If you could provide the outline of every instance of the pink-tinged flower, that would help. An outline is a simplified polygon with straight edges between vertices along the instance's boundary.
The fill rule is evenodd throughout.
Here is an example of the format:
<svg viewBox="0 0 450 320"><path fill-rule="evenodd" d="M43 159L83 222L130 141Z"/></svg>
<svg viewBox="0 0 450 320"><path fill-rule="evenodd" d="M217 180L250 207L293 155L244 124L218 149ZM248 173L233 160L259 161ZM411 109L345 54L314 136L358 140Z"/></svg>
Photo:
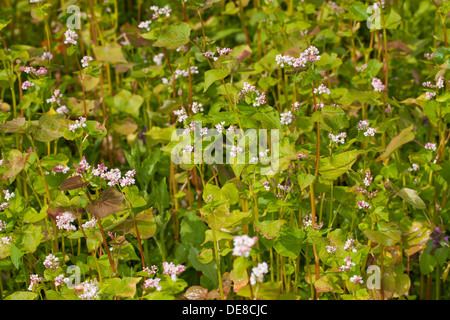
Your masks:
<svg viewBox="0 0 450 320"><path fill-rule="evenodd" d="M366 171L365 173L365 177L363 181L364 185L368 186L366 187L370 186L371 183L373 179L373 177L371 177L371 175L370 171Z"/></svg>
<svg viewBox="0 0 450 320"><path fill-rule="evenodd" d="M370 127L368 126L370 125L369 120L365 119L366 120L360 120L357 125L357 129L360 131L366 130Z"/></svg>
<svg viewBox="0 0 450 320"><path fill-rule="evenodd" d="M8 201L13 198L15 197L15 193L13 192L8 191L10 190L3 190L4 196L4 198L7 202Z"/></svg>
<svg viewBox="0 0 450 320"><path fill-rule="evenodd" d="M43 280L43 278L38 276L37 274L31 274L30 277L30 283L28 289L29 291L33 291L39 282Z"/></svg>
<svg viewBox="0 0 450 320"><path fill-rule="evenodd" d="M233 145L231 148L230 155L232 157L236 157L238 154L239 153L243 152L243 148Z"/></svg>
<svg viewBox="0 0 450 320"><path fill-rule="evenodd" d="M42 60L47 60L45 59L52 60L53 58L53 56L51 52L44 52L42 56L41 57Z"/></svg>
<svg viewBox="0 0 450 320"><path fill-rule="evenodd" d="M435 98L436 94L435 92L425 92L425 97L427 100L431 100Z"/></svg>
<svg viewBox="0 0 450 320"><path fill-rule="evenodd" d="M345 142L345 138L347 137L347 133L346 132L342 132L335 135L334 135L331 133L329 134L329 138L335 143L339 143L344 144Z"/></svg>
<svg viewBox="0 0 450 320"><path fill-rule="evenodd" d="M78 35L74 30L70 29L69 29L63 34L65 35L65 39L64 43L67 44L71 43L69 44L77 45L77 43L76 39L78 39Z"/></svg>
<svg viewBox="0 0 450 320"><path fill-rule="evenodd" d="M164 8L158 8L160 7L154 5L150 7L150 10L154 11L154 14L152 15L152 19L155 20L159 19L160 15L164 15L166 17L170 17L170 14L172 10L167 6L162 7Z"/></svg>
<svg viewBox="0 0 450 320"><path fill-rule="evenodd" d="M131 185L134 185L135 183L134 174L135 176L136 172L133 168L133 170L127 171L124 178L120 179L119 182L122 188L123 187Z"/></svg>
<svg viewBox="0 0 450 320"><path fill-rule="evenodd" d="M223 134L222 133L224 129L225 122L223 121L220 123L215 125L215 127L219 134Z"/></svg>
<svg viewBox="0 0 450 320"><path fill-rule="evenodd" d="M4 202L0 204L0 210L2 211L9 207L10 203L8 202Z"/></svg>
<svg viewBox="0 0 450 320"><path fill-rule="evenodd" d="M362 201L358 201L357 204L359 209L370 209L371 207L371 205L365 201L363 199Z"/></svg>
<svg viewBox="0 0 450 320"><path fill-rule="evenodd" d="M5 236L1 238L1 242L4 244L8 244L12 242L12 236Z"/></svg>
<svg viewBox="0 0 450 320"><path fill-rule="evenodd" d="M158 269L156 265L152 265L151 268L147 267L145 267L144 266L143 271L148 273L150 275L148 276L155 274L156 274L156 273Z"/></svg>
<svg viewBox="0 0 450 320"><path fill-rule="evenodd" d="M145 29L148 33L151 30L150 25L152 22L152 20L148 20L146 21L142 21L138 26L138 28L143 29Z"/></svg>
<svg viewBox="0 0 450 320"><path fill-rule="evenodd" d="M203 112L204 111L203 106L202 104L197 102L193 102L191 108L192 112L195 114L199 112Z"/></svg>
<svg viewBox="0 0 450 320"><path fill-rule="evenodd" d="M251 272L250 282L252 286L256 285L258 281L258 283L262 283L265 275L269 272L268 264L265 262L261 262L263 263L258 263L258 266L254 268L252 268L252 274Z"/></svg>
<svg viewBox="0 0 450 320"><path fill-rule="evenodd" d="M377 129L373 128L368 128L366 132L364 132L364 136L374 136L377 131Z"/></svg>
<svg viewBox="0 0 450 320"><path fill-rule="evenodd" d="M237 236L233 237L233 255L236 256L248 257L252 248L256 243L258 239L256 236L251 238L247 235L243 235L241 236Z"/></svg>
<svg viewBox="0 0 450 320"><path fill-rule="evenodd" d="M81 59L82 67L85 68L89 66L89 62L95 60L90 56L85 56Z"/></svg>
<svg viewBox="0 0 450 320"><path fill-rule="evenodd" d="M165 54L163 53L159 53L161 54L158 54L153 57L153 61L157 66L161 66L163 64L163 60L165 56Z"/></svg>
<svg viewBox="0 0 450 320"><path fill-rule="evenodd" d="M303 160L307 158L307 157L310 155L302 152L300 152L297 156L297 157L299 160Z"/></svg>
<svg viewBox="0 0 450 320"><path fill-rule="evenodd" d="M56 224L58 228L59 229L63 229L67 231L75 231L76 229L76 227L75 226L71 224L75 219L73 215L69 212L64 212L63 214L56 216Z"/></svg>
<svg viewBox="0 0 450 320"><path fill-rule="evenodd" d="M237 128L235 125L230 125L228 129L227 128L226 133L227 135L235 133L235 132Z"/></svg>
<svg viewBox="0 0 450 320"><path fill-rule="evenodd" d="M57 173L59 172L61 172L65 174L71 169L68 166L60 165L53 167L53 172Z"/></svg>
<svg viewBox="0 0 450 320"><path fill-rule="evenodd" d="M66 108L68 107L64 105L59 107L55 110L56 113L61 114L68 114L70 112L68 108Z"/></svg>
<svg viewBox="0 0 450 320"><path fill-rule="evenodd" d="M169 262L163 262L163 274L170 275L172 280L175 281L177 280L177 275L184 271L185 271L186 267L183 265L176 265L172 262L168 263Z"/></svg>
<svg viewBox="0 0 450 320"><path fill-rule="evenodd" d="M364 64L359 67L356 67L356 69L358 72L362 72L363 71L367 68L367 64Z"/></svg>
<svg viewBox="0 0 450 320"><path fill-rule="evenodd" d="M0 231L1 231L5 229L6 229L7 225L6 222L5 222L1 220L0 221Z"/></svg>
<svg viewBox="0 0 450 320"><path fill-rule="evenodd" d="M45 260L43 263L46 269L51 269L56 270L59 266L59 261L58 263L59 258L52 254L48 254L50 255L47 255Z"/></svg>
<svg viewBox="0 0 450 320"><path fill-rule="evenodd" d="M160 278L152 278L144 281L143 288L145 289L154 288L158 291L161 291L162 288L160 284Z"/></svg>
<svg viewBox="0 0 450 320"><path fill-rule="evenodd" d="M330 91L325 85L321 84L320 85L319 87L314 89L314 93L320 95L325 93L329 95L331 93Z"/></svg>
<svg viewBox="0 0 450 320"><path fill-rule="evenodd" d="M93 228L96 226L97 220L94 216L92 219L88 221L81 225L82 229L86 229Z"/></svg>
<svg viewBox="0 0 450 320"><path fill-rule="evenodd" d="M64 275L65 274L62 274L58 276L53 280L55 281L55 285L56 287L61 286L65 283L69 281L69 278L65 278Z"/></svg>
<svg viewBox="0 0 450 320"><path fill-rule="evenodd" d="M178 122L183 122L187 120L188 116L186 113L185 109L183 108L179 110L174 110L173 112L177 117L178 115Z"/></svg>
<svg viewBox="0 0 450 320"><path fill-rule="evenodd" d="M29 90L27 89L33 86L35 86L35 84L29 81L26 81L22 83L22 89L25 90Z"/></svg>
<svg viewBox="0 0 450 320"><path fill-rule="evenodd" d="M362 284L363 282L362 277L355 275L350 278L350 282L354 283L358 283Z"/></svg>
<svg viewBox="0 0 450 320"><path fill-rule="evenodd" d="M89 164L85 158L85 156L82 156L82 160L79 162L79 166L78 166L74 164L74 166L77 172L80 173L81 173L90 169L90 165Z"/></svg>
<svg viewBox="0 0 450 320"><path fill-rule="evenodd" d="M78 296L82 300L94 300L99 298L98 293L99 289L97 285L97 281L96 280L86 281L80 284L83 290L83 293Z"/></svg>
<svg viewBox="0 0 450 320"><path fill-rule="evenodd" d="M337 246L326 246L326 249L328 253L332 253L336 252L337 248Z"/></svg>
<svg viewBox="0 0 450 320"><path fill-rule="evenodd" d="M63 96L60 92L60 90L58 89L56 90L55 90L51 98L47 99L46 102L49 103L57 103L59 105L61 102L60 98Z"/></svg>
<svg viewBox="0 0 450 320"><path fill-rule="evenodd" d="M73 132L75 132L78 128L85 127L86 127L86 118L80 116L78 120L76 120L74 124L69 124L69 130Z"/></svg>
<svg viewBox="0 0 450 320"><path fill-rule="evenodd" d="M264 180L263 185L267 192L268 191L270 190L270 185L269 181L265 181Z"/></svg>
<svg viewBox="0 0 450 320"><path fill-rule="evenodd" d="M213 194L211 194L207 196L205 200L206 203L211 203L213 199Z"/></svg>
<svg viewBox="0 0 450 320"><path fill-rule="evenodd" d="M117 168L113 169L112 169L105 173L101 175L101 178L108 181L107 185L109 186L113 186L117 184L118 184L121 179L121 173L119 169Z"/></svg>
<svg viewBox="0 0 450 320"><path fill-rule="evenodd" d="M424 57L428 60L432 60L434 57L434 53L424 53Z"/></svg>
<svg viewBox="0 0 450 320"><path fill-rule="evenodd" d="M347 251L353 249L355 240L351 238L348 238L344 246L344 250Z"/></svg>
<svg viewBox="0 0 450 320"><path fill-rule="evenodd" d="M375 91L378 92L384 91L385 89L385 85L383 85L383 84L380 79L379 79L375 77L375 78L372 79L372 86L373 86Z"/></svg>
<svg viewBox="0 0 450 320"><path fill-rule="evenodd" d="M432 151L436 151L436 144L434 143L429 143L431 142L425 144L425 148Z"/></svg>
<svg viewBox="0 0 450 320"><path fill-rule="evenodd" d="M282 125L290 125L288 124L292 123L294 117L291 111L287 111L289 112L281 113L280 116L280 121Z"/></svg>
<svg viewBox="0 0 450 320"><path fill-rule="evenodd" d="M221 48L217 47L216 49L220 56L222 56L232 52L232 49L230 48Z"/></svg>
<svg viewBox="0 0 450 320"><path fill-rule="evenodd" d="M102 164L98 164L96 168L92 170L92 174L95 176L100 176L104 174L108 169L104 164L103 162Z"/></svg>
<svg viewBox="0 0 450 320"><path fill-rule="evenodd" d="M307 229L305 228L311 227L313 226L312 215L310 212L303 220L303 225L302 229ZM315 224L314 229L319 230L323 227L323 221L317 224L317 217L316 215L314 223L315 221Z"/></svg>

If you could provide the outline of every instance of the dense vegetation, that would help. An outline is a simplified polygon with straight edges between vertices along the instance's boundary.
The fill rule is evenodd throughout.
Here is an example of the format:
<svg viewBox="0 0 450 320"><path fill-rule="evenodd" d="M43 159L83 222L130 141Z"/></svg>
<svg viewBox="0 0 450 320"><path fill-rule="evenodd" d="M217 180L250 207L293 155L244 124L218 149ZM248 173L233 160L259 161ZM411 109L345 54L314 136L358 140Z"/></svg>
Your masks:
<svg viewBox="0 0 450 320"><path fill-rule="evenodd" d="M450 1L435 0L385 1L259 0L186 0L182 1L114 0L1 0L0 15L0 299L24 300L123 299L267 299L375 300L386 299L449 299L449 189L450 180L449 139L450 103L449 82L450 54L446 24ZM217 148L218 140L228 143Z"/></svg>

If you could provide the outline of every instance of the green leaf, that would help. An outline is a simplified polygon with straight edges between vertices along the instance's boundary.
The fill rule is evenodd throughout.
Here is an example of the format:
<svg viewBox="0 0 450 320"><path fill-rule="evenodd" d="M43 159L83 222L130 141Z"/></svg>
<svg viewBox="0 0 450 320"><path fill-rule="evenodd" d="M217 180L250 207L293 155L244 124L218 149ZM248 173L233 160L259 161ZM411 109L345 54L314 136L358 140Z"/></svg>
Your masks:
<svg viewBox="0 0 450 320"><path fill-rule="evenodd" d="M14 243L11 243L10 252L10 257L13 264L16 268L17 269L19 269L20 263L20 259L25 253L26 252L22 252L19 248L16 247Z"/></svg>
<svg viewBox="0 0 450 320"><path fill-rule="evenodd" d="M437 248L434 253L436 260L439 265L443 265L447 260L449 249L448 247L440 247L442 248Z"/></svg>
<svg viewBox="0 0 450 320"><path fill-rule="evenodd" d="M407 188L402 188L397 194L410 205L417 209L422 209L422 210L426 209L426 205L424 201L418 196L418 192L415 190Z"/></svg>
<svg viewBox="0 0 450 320"><path fill-rule="evenodd" d="M256 231L266 238L269 239L274 239L279 233L283 224L287 223L286 222L285 220L277 220L275 221L255 221L254 224L255 231Z"/></svg>
<svg viewBox="0 0 450 320"><path fill-rule="evenodd" d="M154 236L156 229L156 222L152 212L153 208L149 208L138 213L135 217L136 223L141 239L147 239ZM124 235L129 233L136 237L137 235L133 218L129 218L115 228L117 230L124 231Z"/></svg>
<svg viewBox="0 0 450 320"><path fill-rule="evenodd" d="M298 178L298 182L301 189L302 191L313 183L315 179L314 175L309 174L302 172L297 176Z"/></svg>
<svg viewBox="0 0 450 320"><path fill-rule="evenodd" d="M301 247L301 243L305 237L305 232L300 229L296 229L285 226L283 226L280 233L276 239L274 246L275 249L280 255L288 257L292 259L296 259L300 253Z"/></svg>
<svg viewBox="0 0 450 320"><path fill-rule="evenodd" d="M109 43L111 44L107 44L104 46L94 46L93 49L96 61L115 63L126 63L127 61L124 56L122 52L122 48L119 44L113 43Z"/></svg>
<svg viewBox="0 0 450 320"><path fill-rule="evenodd" d="M38 294L34 292L22 291L18 291L6 297L5 300L35 300L38 296Z"/></svg>
<svg viewBox="0 0 450 320"><path fill-rule="evenodd" d="M359 150L353 150L349 151L329 157L320 159L319 164L319 172L323 178L330 180L336 179L350 169L356 160L359 153Z"/></svg>
<svg viewBox="0 0 450 320"><path fill-rule="evenodd" d="M74 190L76 189L83 188L88 185L89 185L89 181L83 181L82 177L78 175L76 176L70 177L68 178L61 184L60 189L62 191Z"/></svg>
<svg viewBox="0 0 450 320"><path fill-rule="evenodd" d="M229 75L230 71L225 69L220 70L218 69L213 69L205 72L205 77L204 88L203 92L206 92L207 90L211 85L213 83L218 80L220 80L225 78Z"/></svg>
<svg viewBox="0 0 450 320"><path fill-rule="evenodd" d="M349 9L350 13L350 17L351 16L353 20L358 21L364 21L368 19L369 17L367 13L367 6L363 3L359 1L357 1L352 3Z"/></svg>
<svg viewBox="0 0 450 320"><path fill-rule="evenodd" d="M118 278L106 279L104 281L104 288L103 293L112 295L117 297L124 298L133 298L136 293L136 284L143 278L141 277L136 278L130 277L123 277L122 279Z"/></svg>
<svg viewBox="0 0 450 320"><path fill-rule="evenodd" d="M380 244L384 246L393 246L398 243L401 239L401 231L397 224L392 222L390 223L380 222L378 225L378 231L366 229L363 232L367 237L372 242Z"/></svg>
<svg viewBox="0 0 450 320"><path fill-rule="evenodd" d="M435 257L429 253L425 251L421 254L420 259L420 269L424 275L426 275L432 272L433 272L437 262Z"/></svg>
<svg viewBox="0 0 450 320"><path fill-rule="evenodd" d="M386 148L386 150L375 160L377 161L381 161L386 159L387 158L396 150L401 146L413 140L415 136L414 132L412 131L414 126L412 125L404 129L391 140Z"/></svg>
<svg viewBox="0 0 450 320"><path fill-rule="evenodd" d="M155 43L153 43L153 46L160 47L164 47L167 49L175 49L188 43L191 30L190 26L186 23L183 22L176 25L170 25L165 28Z"/></svg>

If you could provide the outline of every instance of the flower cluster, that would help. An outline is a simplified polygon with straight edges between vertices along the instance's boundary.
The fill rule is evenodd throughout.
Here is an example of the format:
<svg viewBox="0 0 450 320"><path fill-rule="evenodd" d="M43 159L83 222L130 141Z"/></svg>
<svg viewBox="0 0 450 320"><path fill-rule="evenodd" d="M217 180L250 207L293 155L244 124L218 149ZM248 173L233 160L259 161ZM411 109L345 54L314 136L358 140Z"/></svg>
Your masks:
<svg viewBox="0 0 450 320"><path fill-rule="evenodd" d="M240 100L244 100L248 103L253 105L255 107L262 106L260 105L266 104L266 97L264 92L259 92L256 88L256 87L247 82L245 82L243 88L239 93L239 96Z"/></svg>
<svg viewBox="0 0 450 320"><path fill-rule="evenodd" d="M145 289L154 288L158 291L161 291L162 288L160 284L160 278L150 278L152 279L147 279L144 281L143 288Z"/></svg>
<svg viewBox="0 0 450 320"><path fill-rule="evenodd" d="M202 104L197 102L193 102L191 108L192 112L195 114L199 112L203 112L204 111L203 106Z"/></svg>
<svg viewBox="0 0 450 320"><path fill-rule="evenodd" d="M288 125L293 122L294 117L291 111L287 111L289 112L281 113L280 116L280 121L282 125Z"/></svg>
<svg viewBox="0 0 450 320"><path fill-rule="evenodd" d="M345 138L347 137L347 133L345 132L341 132L336 135L329 133L329 137L333 143L339 143L344 144L345 142Z"/></svg>
<svg viewBox="0 0 450 320"><path fill-rule="evenodd" d="M337 248L337 246L335 245L333 246L326 246L326 249L328 253L332 253L336 252Z"/></svg>
<svg viewBox="0 0 450 320"><path fill-rule="evenodd" d="M59 266L59 261L58 263L59 258L52 254L48 254L50 255L47 255L45 260L43 263L46 269L51 269L56 270Z"/></svg>
<svg viewBox="0 0 450 320"><path fill-rule="evenodd" d="M92 219L88 221L81 225L82 229L94 228L96 226L97 220L94 216Z"/></svg>
<svg viewBox="0 0 450 320"><path fill-rule="evenodd" d="M344 250L346 251L351 250L355 252L356 252L356 249L354 249L354 244L355 240L351 238L348 238L344 246Z"/></svg>
<svg viewBox="0 0 450 320"><path fill-rule="evenodd" d="M344 262L347 264L342 265L338 268L340 272L341 271L343 272L350 271L355 265L356 264L352 262L350 256L346 256L348 257L344 258Z"/></svg>
<svg viewBox="0 0 450 320"><path fill-rule="evenodd" d="M359 201L357 203L359 209L370 209L371 207L371 205L365 201L363 200Z"/></svg>
<svg viewBox="0 0 450 320"><path fill-rule="evenodd" d="M99 288L97 285L97 281L95 280L89 280L82 283L81 284L81 288L82 286L83 293L78 296L82 300L94 300L99 298L98 293L99 292Z"/></svg>
<svg viewBox="0 0 450 320"><path fill-rule="evenodd" d="M4 210L9 207L10 203L9 201L14 197L15 197L15 193L8 190L3 190L4 197L4 201L6 202L2 202L0 205L0 210Z"/></svg>
<svg viewBox="0 0 450 320"><path fill-rule="evenodd" d="M6 236L1 238L1 242L4 244L8 244L12 242L12 236Z"/></svg>
<svg viewBox="0 0 450 320"><path fill-rule="evenodd" d="M250 278L250 282L252 286L256 285L257 281L258 283L262 283L265 275L268 273L269 269L268 268L268 264L265 262L261 262L263 263L258 263L258 266L253 268L252 269L251 275Z"/></svg>
<svg viewBox="0 0 450 320"><path fill-rule="evenodd" d="M424 148L432 151L436 151L436 144L434 143L433 143L430 142L426 143L424 147L426 147Z"/></svg>
<svg viewBox="0 0 450 320"><path fill-rule="evenodd" d="M41 66L37 71L34 67L29 66L25 67L21 66L20 69L21 71L26 73L29 74L33 74L36 76L43 76L47 74L48 73L47 69Z"/></svg>
<svg viewBox="0 0 450 320"><path fill-rule="evenodd" d="M138 28L143 29L145 29L148 33L151 29L149 25L152 23L152 20L146 20L148 21L143 21L139 23Z"/></svg>
<svg viewBox="0 0 450 320"><path fill-rule="evenodd" d="M321 95L322 94L326 93L326 94L330 95L330 89L325 86L325 85L322 84L321 83L319 87L314 89L314 93L317 94Z"/></svg>
<svg viewBox="0 0 450 320"><path fill-rule="evenodd" d="M75 132L78 128L85 127L86 127L86 118L80 116L78 120L76 120L74 124L69 124L69 130L73 132Z"/></svg>
<svg viewBox="0 0 450 320"><path fill-rule="evenodd" d="M363 281L362 277L356 275L352 276L349 280L350 280L350 282L354 283L358 283L362 284L363 282Z"/></svg>
<svg viewBox="0 0 450 320"><path fill-rule="evenodd" d="M219 56L223 56L228 54L232 52L232 49L230 48L223 48L217 47L216 49ZM215 52L209 51L205 52L204 51L203 55L208 58L212 59L215 61L219 60L218 59L218 57L215 57Z"/></svg>
<svg viewBox="0 0 450 320"><path fill-rule="evenodd" d="M377 131L375 128L370 127L370 125L369 120L365 119L366 120L360 120L358 124L357 125L357 129L360 131L366 131L362 134L364 134L364 136L374 136Z"/></svg>
<svg viewBox="0 0 450 320"><path fill-rule="evenodd" d="M313 63L316 61L320 60L321 56L319 54L319 50L315 46L311 46L308 48L299 55L299 58L295 58L291 56L287 55L280 55L282 54L277 55L275 59L278 65L283 68L287 65L294 68L305 67L309 61Z"/></svg>
<svg viewBox="0 0 450 320"><path fill-rule="evenodd" d="M30 277L30 283L28 289L29 291L33 291L35 288L39 283L39 282L43 280L43 278L36 274L31 274Z"/></svg>
<svg viewBox="0 0 450 320"><path fill-rule="evenodd" d="M168 263L169 262L163 262L163 274L170 275L172 280L175 281L177 280L177 275L184 271L185 271L186 267L183 265L176 265L172 262Z"/></svg>
<svg viewBox="0 0 450 320"><path fill-rule="evenodd" d="M95 60L90 56L85 56L81 59L82 67L85 68L89 66L89 62Z"/></svg>
<svg viewBox="0 0 450 320"><path fill-rule="evenodd" d="M303 227L301 228L305 229L313 226L312 215L310 212L303 220ZM315 218L314 229L319 230L323 227L323 221L321 221L318 225L317 222L317 215Z"/></svg>
<svg viewBox="0 0 450 320"><path fill-rule="evenodd" d="M55 166L52 171L55 173L61 172L65 174L70 170L70 167L66 166L65 166L61 164L62 165Z"/></svg>
<svg viewBox="0 0 450 320"><path fill-rule="evenodd" d="M150 7L150 9L154 12L152 16L152 19L155 20L160 19L158 18L162 15L165 15L165 17L170 17L170 14L172 10L167 6L160 8L157 6L155 5Z"/></svg>
<svg viewBox="0 0 450 320"><path fill-rule="evenodd" d="M77 45L78 34L73 30L72 29L68 29L64 34L65 38L64 44L69 44Z"/></svg>
<svg viewBox="0 0 450 320"><path fill-rule="evenodd" d="M71 224L75 219L72 213L69 212L65 212L60 215L56 216L56 224L58 228L59 229L63 229L69 231L75 231L76 229L76 227L75 226Z"/></svg>
<svg viewBox="0 0 450 320"><path fill-rule="evenodd" d="M256 236L251 238L247 235L243 235L241 236L237 236L233 237L233 255L236 256L248 257L252 248L253 245L255 245L258 239Z"/></svg>
<svg viewBox="0 0 450 320"><path fill-rule="evenodd" d="M163 64L163 60L165 56L165 54L163 53L159 53L161 54L158 54L153 57L153 61L157 66L161 66Z"/></svg>
<svg viewBox="0 0 450 320"><path fill-rule="evenodd" d="M377 92L381 92L385 90L385 86L381 81L381 80L375 77L375 78L372 79L372 85L375 91Z"/></svg>

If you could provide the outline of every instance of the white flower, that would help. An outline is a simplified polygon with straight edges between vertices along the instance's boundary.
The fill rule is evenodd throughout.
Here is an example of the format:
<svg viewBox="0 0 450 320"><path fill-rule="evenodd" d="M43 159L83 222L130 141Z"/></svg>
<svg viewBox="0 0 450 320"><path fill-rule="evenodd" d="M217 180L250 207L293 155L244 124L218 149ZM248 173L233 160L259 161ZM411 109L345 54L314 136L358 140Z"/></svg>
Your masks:
<svg viewBox="0 0 450 320"><path fill-rule="evenodd" d="M289 111L285 113L281 113L280 116L281 117L280 120L281 124L286 125L290 124L292 122L293 118L292 112L290 111Z"/></svg>
<svg viewBox="0 0 450 320"><path fill-rule="evenodd" d="M215 126L215 127L220 134L221 134L224 129L225 122L223 120L222 122L216 125Z"/></svg>
<svg viewBox="0 0 450 320"><path fill-rule="evenodd" d="M412 163L412 164L411 168L406 169L411 172L412 171L417 171L419 169L419 165L415 163Z"/></svg>
<svg viewBox="0 0 450 320"><path fill-rule="evenodd" d="M138 28L143 29L145 29L148 33L151 29L149 25L153 22L150 20L146 20L148 21L142 21L138 26Z"/></svg>
<svg viewBox="0 0 450 320"><path fill-rule="evenodd" d="M65 212L61 215L56 216L56 224L58 228L59 229L63 229L68 231L72 231L76 230L76 227L75 226L71 224L75 219L73 215L69 212Z"/></svg>
<svg viewBox="0 0 450 320"><path fill-rule="evenodd" d="M45 59L52 60L53 58L53 56L51 52L44 52L42 56L41 57L42 60L47 60Z"/></svg>
<svg viewBox="0 0 450 320"><path fill-rule="evenodd" d="M69 108L68 110L67 106L63 106L65 105L58 107L55 111L59 114L68 114L69 112Z"/></svg>
<svg viewBox="0 0 450 320"><path fill-rule="evenodd" d="M81 59L82 67L85 68L89 66L89 62L94 60L93 59L91 56L85 56Z"/></svg>
<svg viewBox="0 0 450 320"><path fill-rule="evenodd" d="M44 262L43 263L46 269L51 269L55 270L58 268L59 264L58 260L60 259L52 254L49 254L46 258Z"/></svg>
<svg viewBox="0 0 450 320"><path fill-rule="evenodd" d="M94 216L92 219L88 221L81 225L82 229L94 228L96 226L97 220Z"/></svg>
<svg viewBox="0 0 450 320"><path fill-rule="evenodd" d="M434 143L430 143L430 142L426 144L425 147L427 149L432 151L436 151L436 144Z"/></svg>
<svg viewBox="0 0 450 320"><path fill-rule="evenodd" d="M172 262L168 263L169 262L163 262L163 274L165 274L170 275L172 280L175 281L177 280L177 275L184 271L186 267L183 265L176 265Z"/></svg>
<svg viewBox="0 0 450 320"><path fill-rule="evenodd" d="M193 113L195 114L199 112L203 112L204 110L202 104L197 102L193 102L191 108Z"/></svg>
<svg viewBox="0 0 450 320"><path fill-rule="evenodd" d="M236 256L248 257L252 248L253 245L255 245L258 239L257 237L253 237L251 238L247 235L243 235L241 236L237 236L233 237L233 255Z"/></svg>
<svg viewBox="0 0 450 320"><path fill-rule="evenodd" d="M321 94L325 93L329 95L330 94L330 90L324 85L322 84L321 83L319 87L314 89L314 93L317 94L321 95Z"/></svg>
<svg viewBox="0 0 450 320"><path fill-rule="evenodd" d="M258 263L258 266L254 268L252 268L252 274L251 272L250 282L252 286L256 285L257 282L262 283L263 281L264 275L268 273L268 266L266 262L261 262L263 263Z"/></svg>
<svg viewBox="0 0 450 320"><path fill-rule="evenodd" d="M78 297L82 300L92 300L97 299L99 298L98 293L99 289L97 286L97 282L96 280L86 281L82 283L81 284L81 285L83 289L83 293Z"/></svg>
<svg viewBox="0 0 450 320"><path fill-rule="evenodd" d="M373 86L375 91L377 92L381 92L381 91L385 90L385 84L384 86L380 79L377 78L373 78L372 81L372 86Z"/></svg>
<svg viewBox="0 0 450 320"><path fill-rule="evenodd" d="M360 283L362 284L363 282L362 277L355 275L350 278L350 282L355 283Z"/></svg>
<svg viewBox="0 0 450 320"><path fill-rule="evenodd" d="M165 54L163 53L159 53L161 54L158 54L153 57L153 61L156 65L161 66L163 64L163 60L165 56Z"/></svg>
<svg viewBox="0 0 450 320"><path fill-rule="evenodd" d="M77 43L76 39L78 39L78 34L74 31L72 29L68 29L64 34L65 35L65 39L64 43L67 44L71 44L76 45Z"/></svg>
<svg viewBox="0 0 450 320"><path fill-rule="evenodd" d="M230 154L232 157L236 157L238 153L242 152L243 150L243 149L237 146L232 146L231 149Z"/></svg>

